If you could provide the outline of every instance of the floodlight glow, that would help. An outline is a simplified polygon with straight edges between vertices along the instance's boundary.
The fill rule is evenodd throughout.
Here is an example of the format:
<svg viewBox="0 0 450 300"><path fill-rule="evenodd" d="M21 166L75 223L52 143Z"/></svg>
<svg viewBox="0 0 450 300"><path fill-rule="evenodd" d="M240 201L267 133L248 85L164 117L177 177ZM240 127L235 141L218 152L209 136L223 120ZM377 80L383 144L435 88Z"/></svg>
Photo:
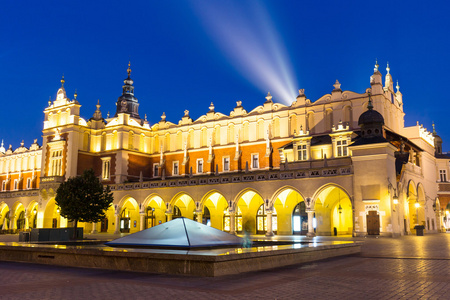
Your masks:
<svg viewBox="0 0 450 300"><path fill-rule="evenodd" d="M216 2L194 1L193 5L200 17L206 30L228 58L230 62L241 74L245 78L259 88L264 93L271 92L275 99L279 98L284 104L289 105L294 101L297 95L295 85L296 80L289 61L287 52L280 37L271 21L270 14L261 6L261 2L251 2L247 5L240 3L239 9L229 2L225 1L220 3Z"/></svg>

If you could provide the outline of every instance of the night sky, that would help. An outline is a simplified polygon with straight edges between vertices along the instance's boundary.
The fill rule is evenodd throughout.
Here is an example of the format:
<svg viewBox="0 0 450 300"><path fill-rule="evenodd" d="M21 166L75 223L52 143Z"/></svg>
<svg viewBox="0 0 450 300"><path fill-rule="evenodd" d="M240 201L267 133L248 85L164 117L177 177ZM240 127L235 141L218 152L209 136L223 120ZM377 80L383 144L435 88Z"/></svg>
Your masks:
<svg viewBox="0 0 450 300"><path fill-rule="evenodd" d="M178 123L187 108L194 120L206 113L212 101L216 111L229 115L239 99L248 112L263 103L269 90L275 102L290 104L298 93L297 89L304 88L306 96L313 101L332 91L336 78L340 81L342 89L363 93L367 87L377 58L383 76L388 61L394 81L398 80L403 97L406 125L414 125L418 121L431 131L434 120L438 134L444 139L444 151L450 150L450 135L448 122L450 69L450 19L448 15L450 4L446 1L241 1L168 1L3 1L0 16L0 88L2 97L0 137L8 148L11 143L15 150L23 139L28 148L36 137L40 143L45 108L50 96L53 101L64 73L67 93L72 100L76 88L82 117L88 119L93 116L98 98L104 118L109 110L113 116L117 99L121 94L129 59L141 118L146 113L151 124L158 122L162 113L166 113L168 121Z"/></svg>

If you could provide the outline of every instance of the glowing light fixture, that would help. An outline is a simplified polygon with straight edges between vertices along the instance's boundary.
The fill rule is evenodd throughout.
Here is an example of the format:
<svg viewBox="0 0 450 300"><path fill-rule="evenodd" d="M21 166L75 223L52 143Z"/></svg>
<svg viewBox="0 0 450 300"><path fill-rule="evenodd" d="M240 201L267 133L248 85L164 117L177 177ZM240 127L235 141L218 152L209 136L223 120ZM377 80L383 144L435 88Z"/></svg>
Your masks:
<svg viewBox="0 0 450 300"><path fill-rule="evenodd" d="M397 197L396 192L394 192L393 201L394 205L397 205L398 203L398 195Z"/></svg>
<svg viewBox="0 0 450 300"><path fill-rule="evenodd" d="M419 202L416 200L415 205L416 208L419 208L420 206Z"/></svg>
<svg viewBox="0 0 450 300"><path fill-rule="evenodd" d="M58 206L57 211L58 215L60 212L60 208Z"/></svg>
<svg viewBox="0 0 450 300"><path fill-rule="evenodd" d="M342 208L340 204L340 190L339 192L339 203L338 210L341 215L342 212Z"/></svg>

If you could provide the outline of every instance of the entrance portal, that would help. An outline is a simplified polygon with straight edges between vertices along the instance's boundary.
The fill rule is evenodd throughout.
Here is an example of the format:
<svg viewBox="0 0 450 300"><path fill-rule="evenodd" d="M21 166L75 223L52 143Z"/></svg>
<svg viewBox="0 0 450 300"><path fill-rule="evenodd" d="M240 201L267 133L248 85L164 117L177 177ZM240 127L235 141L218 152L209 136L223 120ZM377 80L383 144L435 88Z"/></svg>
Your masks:
<svg viewBox="0 0 450 300"><path fill-rule="evenodd" d="M367 225L367 231L368 235L379 235L380 233L380 223L379 216L377 212L378 211L368 211L368 213L366 217Z"/></svg>

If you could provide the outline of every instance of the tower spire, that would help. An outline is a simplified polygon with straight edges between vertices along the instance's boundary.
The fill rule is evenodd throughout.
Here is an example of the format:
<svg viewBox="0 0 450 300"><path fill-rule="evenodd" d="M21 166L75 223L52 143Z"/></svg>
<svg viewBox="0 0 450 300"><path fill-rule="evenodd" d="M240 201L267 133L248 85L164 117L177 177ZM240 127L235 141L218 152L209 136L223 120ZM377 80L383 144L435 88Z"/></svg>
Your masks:
<svg viewBox="0 0 450 300"><path fill-rule="evenodd" d="M373 104L371 98L371 94L369 91L368 95L369 99L368 104L367 106L368 110L373 110Z"/></svg>
<svg viewBox="0 0 450 300"><path fill-rule="evenodd" d="M127 70L128 76L128 78L130 78L131 72L132 71L131 68L131 61L129 61Z"/></svg>
<svg viewBox="0 0 450 300"><path fill-rule="evenodd" d="M61 80L61 87L64 87L65 79L64 80L64 75L63 73Z"/></svg>
<svg viewBox="0 0 450 300"><path fill-rule="evenodd" d="M378 72L379 64L378 66L377 58L376 60L375 67L374 68L374 72Z"/></svg>

